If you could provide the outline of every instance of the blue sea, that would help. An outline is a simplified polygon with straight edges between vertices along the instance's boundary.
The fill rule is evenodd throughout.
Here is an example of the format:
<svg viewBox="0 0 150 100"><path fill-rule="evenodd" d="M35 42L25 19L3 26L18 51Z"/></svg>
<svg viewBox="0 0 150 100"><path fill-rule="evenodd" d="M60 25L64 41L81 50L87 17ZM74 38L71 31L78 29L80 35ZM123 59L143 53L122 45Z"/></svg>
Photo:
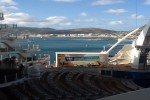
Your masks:
<svg viewBox="0 0 150 100"><path fill-rule="evenodd" d="M33 44L39 44L41 51L37 52L33 52L37 54L41 53L46 54L50 54L50 59L52 64L55 60L55 52L100 52L102 49L103 51L104 45L107 51L113 44L117 42L117 40L116 39L106 38L101 38L101 39L97 37L53 37L43 38L39 38L35 37L37 38L31 38L27 41L29 42L20 42L18 43L22 45ZM121 49L123 45L118 45L117 47L113 49L110 53L110 55L114 55L116 53ZM125 41L120 44L128 44L132 42L130 41Z"/></svg>

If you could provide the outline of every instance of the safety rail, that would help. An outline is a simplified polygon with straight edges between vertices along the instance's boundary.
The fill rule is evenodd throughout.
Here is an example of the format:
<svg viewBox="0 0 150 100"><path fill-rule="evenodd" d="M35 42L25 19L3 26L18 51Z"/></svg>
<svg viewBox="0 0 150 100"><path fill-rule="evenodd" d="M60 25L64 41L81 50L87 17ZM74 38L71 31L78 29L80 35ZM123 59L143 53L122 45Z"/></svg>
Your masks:
<svg viewBox="0 0 150 100"><path fill-rule="evenodd" d="M21 72L10 74L5 75L7 74L4 75L0 75L0 88L2 87L6 87L9 86L18 82L22 82L25 78L24 77L24 72L21 71Z"/></svg>
<svg viewBox="0 0 150 100"><path fill-rule="evenodd" d="M18 46L14 49L16 50L20 50L33 51L40 51L40 48L39 44L32 44L22 45L18 44Z"/></svg>
<svg viewBox="0 0 150 100"><path fill-rule="evenodd" d="M7 75L0 76L0 84L9 82L17 80L23 78L24 76L22 72L18 72L20 73L16 73Z"/></svg>

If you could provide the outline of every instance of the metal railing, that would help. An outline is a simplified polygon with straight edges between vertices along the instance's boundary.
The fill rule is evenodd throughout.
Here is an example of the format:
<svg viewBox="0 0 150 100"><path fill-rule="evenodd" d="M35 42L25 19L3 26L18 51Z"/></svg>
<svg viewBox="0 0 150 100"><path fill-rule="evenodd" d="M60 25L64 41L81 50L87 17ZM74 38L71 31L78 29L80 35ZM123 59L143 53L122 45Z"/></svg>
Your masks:
<svg viewBox="0 0 150 100"><path fill-rule="evenodd" d="M22 70L21 72L10 74L0 75L0 85L6 83L13 82L11 81L16 81L20 79L24 78L24 72Z"/></svg>
<svg viewBox="0 0 150 100"><path fill-rule="evenodd" d="M17 24L0 24L0 29L16 29L17 28Z"/></svg>
<svg viewBox="0 0 150 100"><path fill-rule="evenodd" d="M40 49L40 48L39 44L33 44L21 45L19 44L16 48L16 50L21 50L34 51L39 51Z"/></svg>

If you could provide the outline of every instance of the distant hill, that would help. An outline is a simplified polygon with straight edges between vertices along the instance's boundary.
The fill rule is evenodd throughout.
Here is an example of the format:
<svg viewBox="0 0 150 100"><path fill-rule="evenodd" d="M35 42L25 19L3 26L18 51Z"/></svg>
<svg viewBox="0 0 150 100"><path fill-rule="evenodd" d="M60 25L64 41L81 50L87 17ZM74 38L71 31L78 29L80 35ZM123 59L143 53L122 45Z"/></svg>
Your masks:
<svg viewBox="0 0 150 100"><path fill-rule="evenodd" d="M54 29L50 28L34 28L24 27L20 27L17 29L21 32L30 32L35 33L39 34L37 33L45 34L43 33L52 34L80 34L95 33L111 33L109 34L113 33L116 33L117 31L110 30L97 28L81 28L73 29L59 30Z"/></svg>
<svg viewBox="0 0 150 100"><path fill-rule="evenodd" d="M106 33L110 34L114 33L118 33L118 31L110 30L106 29L94 28L84 28L70 29L62 30L58 30L51 28L42 28L28 27L18 27L18 29L14 31L15 30L7 30L7 32L17 32L19 34L29 33L44 34L81 34L94 33L92 34L97 33L103 33L101 34ZM2 29L1 32L3 31Z"/></svg>
<svg viewBox="0 0 150 100"><path fill-rule="evenodd" d="M81 32L90 33L88 32L95 33L115 33L116 31L104 29L96 28L80 28L76 29L72 29L72 31L77 32Z"/></svg>
<svg viewBox="0 0 150 100"><path fill-rule="evenodd" d="M18 33L29 33L27 32L31 33L35 33L39 34L44 33L42 34L47 33L51 31L55 31L55 29L49 28L42 28L28 27L18 27L18 31L17 29Z"/></svg>

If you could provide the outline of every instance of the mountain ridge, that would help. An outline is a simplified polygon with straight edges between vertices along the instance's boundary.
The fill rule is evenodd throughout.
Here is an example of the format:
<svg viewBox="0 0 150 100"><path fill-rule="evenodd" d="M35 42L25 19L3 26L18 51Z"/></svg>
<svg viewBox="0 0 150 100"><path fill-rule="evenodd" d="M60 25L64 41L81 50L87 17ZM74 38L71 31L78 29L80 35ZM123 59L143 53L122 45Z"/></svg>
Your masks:
<svg viewBox="0 0 150 100"><path fill-rule="evenodd" d="M116 33L120 31L118 31L105 29L97 28L82 28L68 29L63 29L59 30L51 28L43 28L29 27L18 27L18 31L19 33L23 33L27 32L41 34L83 34L94 33L92 34L97 33L107 33L111 34L112 33Z"/></svg>

